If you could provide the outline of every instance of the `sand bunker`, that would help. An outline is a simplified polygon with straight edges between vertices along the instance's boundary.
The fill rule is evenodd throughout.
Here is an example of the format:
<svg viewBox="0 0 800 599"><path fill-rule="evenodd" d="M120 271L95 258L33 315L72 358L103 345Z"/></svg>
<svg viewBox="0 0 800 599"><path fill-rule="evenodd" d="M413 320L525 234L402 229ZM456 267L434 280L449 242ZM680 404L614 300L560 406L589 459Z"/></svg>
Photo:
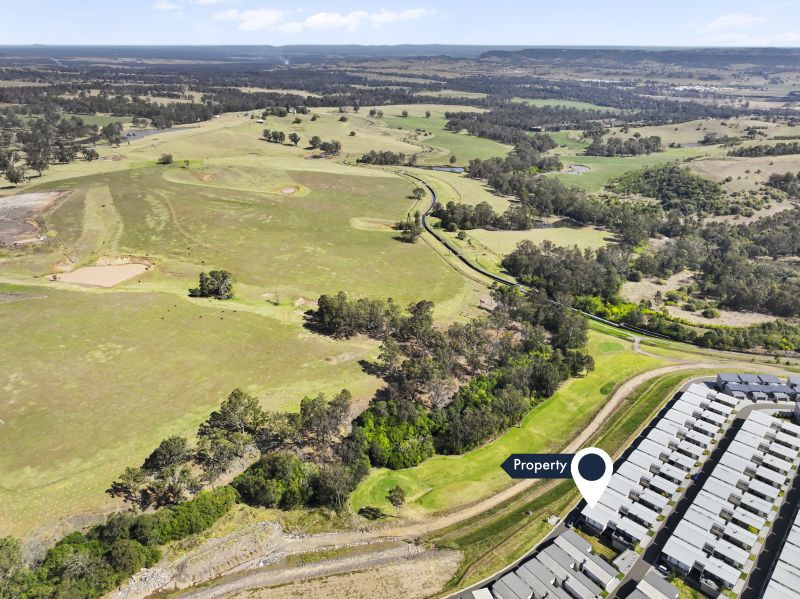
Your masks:
<svg viewBox="0 0 800 599"><path fill-rule="evenodd" d="M579 175L589 171L590 169L587 165L572 164L567 166L566 173L572 175Z"/></svg>
<svg viewBox="0 0 800 599"><path fill-rule="evenodd" d="M286 194L292 194L296 193L297 189L298 188L292 187L285 187L281 189L281 193Z"/></svg>
<svg viewBox="0 0 800 599"><path fill-rule="evenodd" d="M68 273L64 273L56 275L52 275L52 280L62 282L98 287L102 287L109 288L145 272L150 268L144 264L107 264L109 265L90 266L82 267Z"/></svg>

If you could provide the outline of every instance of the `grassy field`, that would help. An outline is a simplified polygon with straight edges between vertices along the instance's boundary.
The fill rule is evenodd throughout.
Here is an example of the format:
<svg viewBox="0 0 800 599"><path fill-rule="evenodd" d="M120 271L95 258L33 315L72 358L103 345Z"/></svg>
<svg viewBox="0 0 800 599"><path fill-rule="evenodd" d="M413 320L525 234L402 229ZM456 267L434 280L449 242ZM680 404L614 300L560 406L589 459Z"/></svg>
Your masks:
<svg viewBox="0 0 800 599"><path fill-rule="evenodd" d="M563 106L569 108L575 108L579 110L598 110L606 112L620 112L620 109L600 105L586 102L570 100L551 99L514 98L514 101L532 106L542 107L543 106Z"/></svg>
<svg viewBox="0 0 800 599"><path fill-rule="evenodd" d="M349 156L377 147L406 148L402 133L355 118L340 124L330 109L315 123L272 119L262 127L241 114L230 114L196 127L145 138L117 148L99 147L101 160L53 167L40 179L2 193L63 189L74 191L43 218L54 241L49 247L0 252L0 319L7 342L0 346L0 419L0 534L23 534L67 516L94 512L108 503L103 491L125 466L138 464L165 435L190 432L237 385L256 393L268 408L294 409L305 394L350 388L363 406L378 382L362 372L358 360L375 355L375 343L362 341L332 341L304 330L302 314L317 296L343 289L354 295L391 296L402 304L427 297L437 303L437 318L452 320L471 310L480 287L462 277L424 244L401 244L390 227L363 227L363 222L391 223L403 217L413 204L408 180L383 170L349 166L340 160L310 159L305 148L261 142L261 128L302 129L303 136L338 137ZM46 276L65 265L78 266L116 256L134 256L154 264L150 271L109 290L51 282ZM222 303L186 297L201 270L225 267L237 276L236 300ZM174 165L157 167L154 160L164 152L174 155ZM355 129L355 138L340 134Z"/></svg>
<svg viewBox="0 0 800 599"><path fill-rule="evenodd" d="M354 509L372 505L388 512L391 508L386 498L388 490L399 483L406 491L407 503L403 509L406 514L418 516L447 510L482 499L508 486L511 481L498 465L509 455L516 452L555 452L565 445L574 434L589 422L618 384L635 374L662 365L662 360L631 352L632 343L591 331L589 347L597 366L593 372L582 378L570 380L559 389L553 397L538 406L526 416L520 427L512 429L493 442L467 454L459 456L437 456L414 468L398 471L376 469L357 489L350 500Z"/></svg>
<svg viewBox="0 0 800 599"><path fill-rule="evenodd" d="M442 106L421 104L417 105L386 106L381 108L385 116L381 121L388 127L406 132L406 138L415 143L432 148L429 152L420 154L418 163L425 165L440 165L449 164L450 155L456 156L456 165L464 166L471 160L477 158L484 159L507 154L511 147L491 140L444 130L446 122L445 113L463 111L473 112L480 110L467 106ZM432 135L423 135L416 133L417 129L425 130ZM431 118L425 118L426 110L431 112ZM409 117L401 117L404 110L408 112Z"/></svg>
<svg viewBox="0 0 800 599"><path fill-rule="evenodd" d="M578 174L557 173L550 175L559 179L566 185L575 186L590 192L600 192L612 178L618 177L628 171L650 166L702 156L718 156L724 152L721 148L715 146L708 148L675 148L662 152L641 156L609 157L574 155L574 153L563 156L561 161L566 165L572 164L588 166L589 171Z"/></svg>

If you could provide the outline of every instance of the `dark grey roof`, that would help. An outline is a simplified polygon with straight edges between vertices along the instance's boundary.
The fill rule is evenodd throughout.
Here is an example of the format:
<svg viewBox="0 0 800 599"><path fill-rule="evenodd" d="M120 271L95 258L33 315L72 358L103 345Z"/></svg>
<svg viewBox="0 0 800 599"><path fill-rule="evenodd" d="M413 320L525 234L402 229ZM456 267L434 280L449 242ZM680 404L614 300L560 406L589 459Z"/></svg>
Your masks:
<svg viewBox="0 0 800 599"><path fill-rule="evenodd" d="M716 376L718 380L724 382L739 382L740 378L738 374L732 373L720 373Z"/></svg>
<svg viewBox="0 0 800 599"><path fill-rule="evenodd" d="M662 594L673 599L678 599L679 593L679 589L668 582L651 569L644 577L645 581Z"/></svg>

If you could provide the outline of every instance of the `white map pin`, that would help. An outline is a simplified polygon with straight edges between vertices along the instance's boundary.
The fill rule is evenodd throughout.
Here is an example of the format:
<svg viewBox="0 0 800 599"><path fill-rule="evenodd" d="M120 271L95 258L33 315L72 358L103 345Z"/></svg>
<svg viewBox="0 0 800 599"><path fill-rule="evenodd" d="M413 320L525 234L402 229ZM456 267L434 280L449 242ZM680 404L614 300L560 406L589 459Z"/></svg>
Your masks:
<svg viewBox="0 0 800 599"><path fill-rule="evenodd" d="M580 492L590 508L594 508L606 489L613 473L613 463L609 455L600 448L591 447L583 449L573 456L570 469L572 476Z"/></svg>

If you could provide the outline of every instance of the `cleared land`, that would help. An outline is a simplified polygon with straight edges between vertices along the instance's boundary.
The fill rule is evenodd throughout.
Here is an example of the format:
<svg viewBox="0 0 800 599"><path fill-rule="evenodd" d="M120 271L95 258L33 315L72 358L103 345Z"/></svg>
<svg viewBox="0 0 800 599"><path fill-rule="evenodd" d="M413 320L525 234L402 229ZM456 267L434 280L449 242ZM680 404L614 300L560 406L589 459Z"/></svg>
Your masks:
<svg viewBox="0 0 800 599"><path fill-rule="evenodd" d="M438 318L458 319L480 289L463 278L424 244L403 244L388 227L358 227L352 223L395 222L412 207L409 181L383 170L352 167L336 159L310 159L308 149L259 140L262 128L303 129L303 135L341 139L346 159L372 148L416 149L401 140L403 133L356 118L340 124L332 109L295 127L287 117L259 125L243 114L229 114L196 127L144 138L117 148L100 147L101 160L54 166L41 178L4 194L75 190L40 218L52 240L36 250L4 250L0 255L0 296L10 298L0 314L3 331L14 343L0 346L1 427L0 449L0 532L22 535L71 515L89 515L109 505L103 491L125 466L138 464L165 435L190 432L237 385L258 395L266 407L294 409L304 395L348 388L364 403L379 382L364 373L358 360L376 355L376 343L367 340L335 341L311 334L302 327L302 315L320 294L345 290L352 294L394 298L402 304L425 298L436 301ZM72 277L123 257L140 257L155 266L107 290L49 280L51 274L73 271ZM237 277L237 299L225 303L187 298L200 270L228 269ZM174 165L155 166L162 152L174 154Z"/></svg>

